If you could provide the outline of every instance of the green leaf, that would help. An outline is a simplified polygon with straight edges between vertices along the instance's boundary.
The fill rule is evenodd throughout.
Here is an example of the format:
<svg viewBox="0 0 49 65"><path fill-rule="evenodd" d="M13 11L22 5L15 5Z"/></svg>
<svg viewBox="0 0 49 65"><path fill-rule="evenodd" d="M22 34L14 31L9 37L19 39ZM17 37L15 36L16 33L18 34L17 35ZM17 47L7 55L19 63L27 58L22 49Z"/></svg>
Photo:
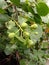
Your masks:
<svg viewBox="0 0 49 65"><path fill-rule="evenodd" d="M5 13L6 11L0 8L0 13Z"/></svg>
<svg viewBox="0 0 49 65"><path fill-rule="evenodd" d="M36 7L37 11L40 16L46 16L48 13L49 9L47 5L45 3L41 2L39 3L38 3Z"/></svg>
<svg viewBox="0 0 49 65"><path fill-rule="evenodd" d="M5 45L1 43L0 44L0 51L3 51L5 49Z"/></svg>
<svg viewBox="0 0 49 65"><path fill-rule="evenodd" d="M0 14L0 22L3 23L9 21L10 17L8 15L4 14Z"/></svg>
<svg viewBox="0 0 49 65"><path fill-rule="evenodd" d="M34 14L34 11L32 7L25 3L22 4L22 9L27 12L32 12L30 13Z"/></svg>
<svg viewBox="0 0 49 65"><path fill-rule="evenodd" d="M30 33L30 38L35 42L37 42L40 38L41 37L43 32L42 27L43 26L39 25L37 26L39 27L31 32ZM39 32L38 33L36 36L35 32Z"/></svg>
<svg viewBox="0 0 49 65"><path fill-rule="evenodd" d="M20 24L21 26L22 23L27 21L27 19L23 17L19 16L18 17L18 21Z"/></svg>
<svg viewBox="0 0 49 65"><path fill-rule="evenodd" d="M32 61L31 61L27 64L30 65L36 65L36 63Z"/></svg>
<svg viewBox="0 0 49 65"><path fill-rule="evenodd" d="M21 8L25 11L28 12L32 12L30 13L35 14L33 8L27 4L26 3L22 3L24 4L21 4Z"/></svg>
<svg viewBox="0 0 49 65"><path fill-rule="evenodd" d="M6 55L8 55L14 52L14 51L17 47L15 44L11 45L12 44L7 44L4 51Z"/></svg>
<svg viewBox="0 0 49 65"><path fill-rule="evenodd" d="M9 29L13 29L11 28L15 27L15 22L11 20L7 22L6 27Z"/></svg>
<svg viewBox="0 0 49 65"><path fill-rule="evenodd" d="M3 0L0 0L0 8L4 8L7 7L7 3Z"/></svg>
<svg viewBox="0 0 49 65"><path fill-rule="evenodd" d="M45 41L41 43L41 48L48 48L49 45L47 41Z"/></svg>
<svg viewBox="0 0 49 65"><path fill-rule="evenodd" d="M34 17L35 22L39 24L43 21L42 20L41 17L37 14L35 14Z"/></svg>
<svg viewBox="0 0 49 65"><path fill-rule="evenodd" d="M48 21L47 26L49 29L49 23Z"/></svg>
<svg viewBox="0 0 49 65"><path fill-rule="evenodd" d="M14 5L19 6L20 2L20 0L9 0L14 3L12 4L16 4Z"/></svg>
<svg viewBox="0 0 49 65"><path fill-rule="evenodd" d="M30 13L34 14L34 12L32 8L32 7L25 3L20 3L20 0L16 1L17 0L11 0L11 2L13 2L16 6L21 7L24 11L28 12L32 12ZM21 4L21 5L20 6L20 4Z"/></svg>
<svg viewBox="0 0 49 65"><path fill-rule="evenodd" d="M23 59L21 60L20 61L20 65L26 65L26 61Z"/></svg>
<svg viewBox="0 0 49 65"><path fill-rule="evenodd" d="M32 7L28 5L27 8L28 8L28 12L31 12L32 14L36 14L35 13Z"/></svg>
<svg viewBox="0 0 49 65"><path fill-rule="evenodd" d="M28 8L26 7L29 6L25 3L23 3L22 5L21 3L21 7L24 11L28 12Z"/></svg>
<svg viewBox="0 0 49 65"><path fill-rule="evenodd" d="M44 2L44 0L37 0L38 4L40 2Z"/></svg>

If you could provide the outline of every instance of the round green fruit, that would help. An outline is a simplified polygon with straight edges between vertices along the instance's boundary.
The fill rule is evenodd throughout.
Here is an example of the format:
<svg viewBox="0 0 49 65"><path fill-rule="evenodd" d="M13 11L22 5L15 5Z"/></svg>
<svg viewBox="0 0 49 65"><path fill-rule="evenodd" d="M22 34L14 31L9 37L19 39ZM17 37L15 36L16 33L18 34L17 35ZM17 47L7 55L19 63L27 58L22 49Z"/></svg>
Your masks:
<svg viewBox="0 0 49 65"><path fill-rule="evenodd" d="M8 36L9 38L13 38L15 35L15 33L9 33Z"/></svg>
<svg viewBox="0 0 49 65"><path fill-rule="evenodd" d="M33 45L35 43L31 40L28 40L29 45Z"/></svg>
<svg viewBox="0 0 49 65"><path fill-rule="evenodd" d="M27 48L28 46L28 48L34 45L34 42L33 41L29 39L28 42Z"/></svg>
<svg viewBox="0 0 49 65"><path fill-rule="evenodd" d="M38 35L38 32L34 32L35 35Z"/></svg>
<svg viewBox="0 0 49 65"><path fill-rule="evenodd" d="M23 36L25 37L29 37L29 33L27 32L23 32Z"/></svg>
<svg viewBox="0 0 49 65"><path fill-rule="evenodd" d="M22 28L26 28L27 27L27 23L23 22L21 26Z"/></svg>
<svg viewBox="0 0 49 65"><path fill-rule="evenodd" d="M34 29L38 28L38 25L36 24L34 24L30 26L32 27L30 28Z"/></svg>

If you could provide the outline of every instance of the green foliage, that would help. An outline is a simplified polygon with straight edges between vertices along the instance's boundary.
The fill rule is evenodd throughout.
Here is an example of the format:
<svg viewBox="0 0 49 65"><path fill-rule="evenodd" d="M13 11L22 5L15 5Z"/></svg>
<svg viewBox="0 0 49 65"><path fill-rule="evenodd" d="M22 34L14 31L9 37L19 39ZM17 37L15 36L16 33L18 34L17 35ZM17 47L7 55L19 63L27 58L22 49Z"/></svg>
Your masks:
<svg viewBox="0 0 49 65"><path fill-rule="evenodd" d="M0 9L0 13L5 13L6 11L1 8Z"/></svg>
<svg viewBox="0 0 49 65"><path fill-rule="evenodd" d="M21 60L20 61L20 65L26 65L26 61L23 59Z"/></svg>
<svg viewBox="0 0 49 65"><path fill-rule="evenodd" d="M37 14L34 15L35 22L40 24L42 20L40 16Z"/></svg>
<svg viewBox="0 0 49 65"><path fill-rule="evenodd" d="M4 0L0 0L0 8L4 8L8 5L7 4Z"/></svg>
<svg viewBox="0 0 49 65"><path fill-rule="evenodd" d="M0 22L3 23L10 20L10 17L8 15L4 14L0 14Z"/></svg>
<svg viewBox="0 0 49 65"><path fill-rule="evenodd" d="M41 47L42 48L48 48L49 44L47 43L49 42L43 41Z"/></svg>
<svg viewBox="0 0 49 65"><path fill-rule="evenodd" d="M20 65L46 65L43 63L46 63L46 59L49 57L48 52L47 54L45 48L48 49L49 41L48 43L49 39L49 35L48 36L47 32L49 33L49 22L47 23L45 23L42 18L43 17L45 17L48 13L49 9L48 11L49 8L48 7L44 1L42 3L41 0L39 1L41 2L37 1L32 1L32 2L29 0L30 1L26 0L25 2L20 2L20 0L11 0L3 1L5 0L0 0L0 51L2 51L7 55L13 54L17 51L19 52L20 56ZM47 41L48 42L43 42L43 41ZM45 21L47 22L47 20Z"/></svg>
<svg viewBox="0 0 49 65"><path fill-rule="evenodd" d="M48 6L44 3L40 2L41 3L38 3L36 7L37 9L38 14L42 16L44 16L48 14L49 10Z"/></svg>
<svg viewBox="0 0 49 65"><path fill-rule="evenodd" d="M17 47L14 43L13 45L9 44L10 45L7 44L4 51L6 54L7 55L8 55L12 53L13 53L13 52Z"/></svg>
<svg viewBox="0 0 49 65"><path fill-rule="evenodd" d="M20 4L20 0L11 0L9 1L14 2L12 3L18 6Z"/></svg>

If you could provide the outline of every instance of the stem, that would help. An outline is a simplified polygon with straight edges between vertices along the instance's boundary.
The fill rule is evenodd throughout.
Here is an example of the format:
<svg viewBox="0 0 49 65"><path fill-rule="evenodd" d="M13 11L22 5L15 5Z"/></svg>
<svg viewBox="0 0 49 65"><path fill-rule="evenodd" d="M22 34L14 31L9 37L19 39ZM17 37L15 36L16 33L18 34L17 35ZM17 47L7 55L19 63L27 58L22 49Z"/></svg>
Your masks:
<svg viewBox="0 0 49 65"><path fill-rule="evenodd" d="M22 32L23 30L20 25L19 25L17 21L14 20L14 21L16 24L21 30Z"/></svg>
<svg viewBox="0 0 49 65"><path fill-rule="evenodd" d="M20 29L16 32L17 34L20 30Z"/></svg>

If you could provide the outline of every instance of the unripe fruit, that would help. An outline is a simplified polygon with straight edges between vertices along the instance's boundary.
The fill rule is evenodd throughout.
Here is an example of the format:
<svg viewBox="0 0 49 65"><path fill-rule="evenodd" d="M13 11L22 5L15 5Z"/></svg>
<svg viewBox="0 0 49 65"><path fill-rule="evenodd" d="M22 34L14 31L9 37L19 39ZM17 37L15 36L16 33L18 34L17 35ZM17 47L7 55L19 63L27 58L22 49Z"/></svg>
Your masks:
<svg viewBox="0 0 49 65"><path fill-rule="evenodd" d="M27 27L27 23L23 22L21 26L22 28L26 28Z"/></svg>
<svg viewBox="0 0 49 65"><path fill-rule="evenodd" d="M28 47L27 45L28 48L34 45L34 42L33 41L29 39L28 42Z"/></svg>
<svg viewBox="0 0 49 65"><path fill-rule="evenodd" d="M28 40L29 44L29 45L33 45L33 41L32 40Z"/></svg>
<svg viewBox="0 0 49 65"><path fill-rule="evenodd" d="M32 27L30 28L34 29L38 28L38 25L36 24L34 24L30 26Z"/></svg>
<svg viewBox="0 0 49 65"><path fill-rule="evenodd" d="M38 35L38 32L34 32L35 35Z"/></svg>
<svg viewBox="0 0 49 65"><path fill-rule="evenodd" d="M23 32L23 36L25 37L29 37L29 33L27 32Z"/></svg>
<svg viewBox="0 0 49 65"><path fill-rule="evenodd" d="M11 38L13 38L15 35L15 33L9 33L8 37Z"/></svg>

